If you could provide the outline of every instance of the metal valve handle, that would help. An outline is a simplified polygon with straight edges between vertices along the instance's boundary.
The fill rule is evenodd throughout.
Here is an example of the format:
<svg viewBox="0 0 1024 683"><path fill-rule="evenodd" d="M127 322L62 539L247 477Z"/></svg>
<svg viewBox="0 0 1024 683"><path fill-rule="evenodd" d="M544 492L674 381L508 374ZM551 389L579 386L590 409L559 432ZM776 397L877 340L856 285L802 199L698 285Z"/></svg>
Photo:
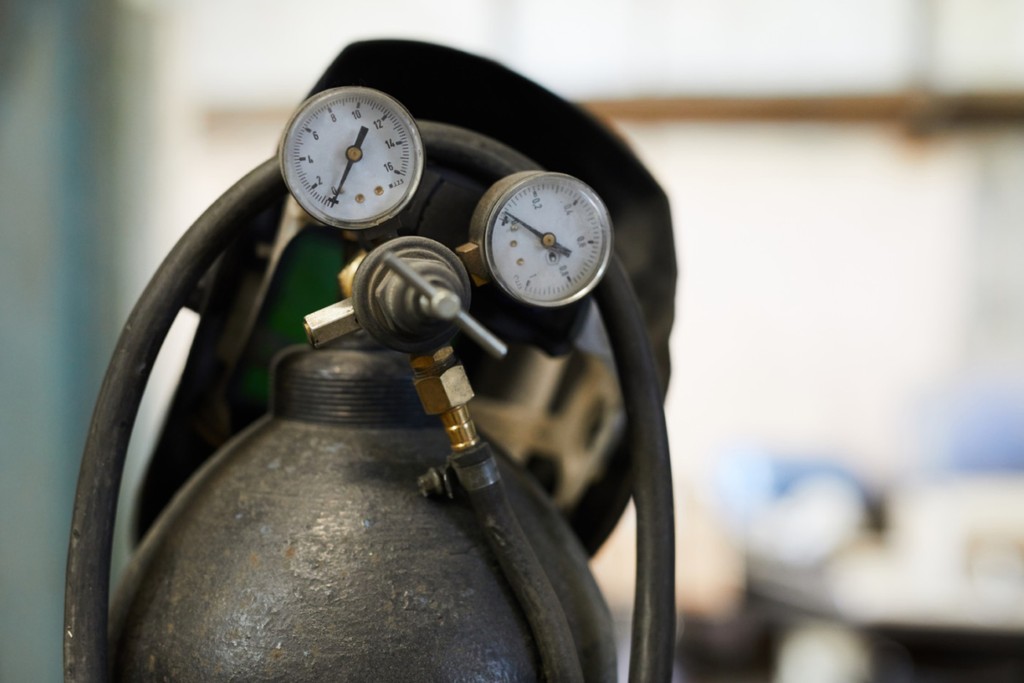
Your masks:
<svg viewBox="0 0 1024 683"><path fill-rule="evenodd" d="M394 253L388 253L383 256L384 263L407 283L421 294L426 311L432 316L442 320L454 321L461 331L472 339L494 358L501 359L507 355L508 349L506 344L492 333L464 309L459 295L447 289L436 287Z"/></svg>
<svg viewBox="0 0 1024 683"><path fill-rule="evenodd" d="M424 321L430 320L451 323L482 347L488 354L498 359L504 358L507 353L507 345L488 330L465 310L462 296L454 289L466 276L458 259L440 243L420 237L396 238L368 255L356 274L354 287L365 291L355 291L353 297L331 305L304 317L308 340L316 348L359 329L364 329L384 345L403 351L429 351L444 343L436 343L438 331L423 329ZM399 254L407 254L417 263L425 263L433 279L452 284L452 288L437 285ZM428 338L422 343L409 341L410 329L421 329ZM398 288L408 287L412 296L396 295ZM467 297L469 292L468 280L462 284ZM447 343L454 330L449 332L442 342ZM396 278L399 282L386 283L389 277ZM437 327L436 323L430 323L428 327Z"/></svg>

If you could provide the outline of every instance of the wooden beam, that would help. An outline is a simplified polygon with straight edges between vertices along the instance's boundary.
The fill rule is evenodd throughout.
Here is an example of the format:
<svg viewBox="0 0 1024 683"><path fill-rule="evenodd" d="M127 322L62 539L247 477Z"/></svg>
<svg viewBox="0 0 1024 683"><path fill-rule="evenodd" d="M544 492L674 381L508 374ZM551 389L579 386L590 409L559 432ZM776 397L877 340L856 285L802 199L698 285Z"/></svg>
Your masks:
<svg viewBox="0 0 1024 683"><path fill-rule="evenodd" d="M659 121L699 121L718 122L741 121L797 122L804 121L847 123L870 122L903 124L916 131L928 132L945 127L984 124L1024 124L1024 93L1015 92L997 93L941 94L922 91L908 91L903 93L872 95L840 95L777 97L679 97L594 100L584 102L583 106L599 118L608 120L648 122Z"/></svg>
<svg viewBox="0 0 1024 683"><path fill-rule="evenodd" d="M907 91L902 93L884 94L769 97L660 97L592 100L581 102L582 106L600 119L609 122L814 122L837 123L886 123L906 126L909 132L927 134L954 127L986 125L1024 125L1024 92L995 92L946 95L921 91ZM250 109L210 108L203 114L208 131L227 132L252 127L283 126L291 111L269 107Z"/></svg>

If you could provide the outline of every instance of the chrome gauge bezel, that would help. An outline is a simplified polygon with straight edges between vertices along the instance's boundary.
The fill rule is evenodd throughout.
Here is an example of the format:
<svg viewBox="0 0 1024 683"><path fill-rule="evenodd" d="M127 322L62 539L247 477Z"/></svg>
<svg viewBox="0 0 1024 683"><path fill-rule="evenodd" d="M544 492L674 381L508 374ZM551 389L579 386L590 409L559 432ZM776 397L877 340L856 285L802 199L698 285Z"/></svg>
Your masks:
<svg viewBox="0 0 1024 683"><path fill-rule="evenodd" d="M581 180L568 174L536 170L516 173L499 180L482 196L471 221L470 240L476 244L482 253L482 262L486 271L486 277L510 297L524 304L545 308L556 308L576 302L592 292L604 276L610 259L613 241L613 231L610 215L604 203L595 190ZM515 286L509 274L505 272L496 257L493 241L498 220L510 201L526 188L549 182L569 184L590 203L595 213L601 237L600 252L597 258L598 262L586 282L566 295L549 299L539 298Z"/></svg>
<svg viewBox="0 0 1024 683"><path fill-rule="evenodd" d="M363 230L375 227L394 217L404 209L413 198L422 176L424 161L424 148L419 129L414 118L404 106L393 97L378 90L361 86L345 86L325 90L307 99L294 113L286 126L278 146L278 157L281 173L288 190L306 213L316 220L326 225L352 230ZM352 219L333 214L323 208L306 187L289 152L296 152L295 145L301 142L311 118L326 111L330 105L352 99L378 105L396 120L407 133L410 159L408 173L402 184L402 195L399 201L366 218ZM339 175L344 165L344 154L339 154L336 147L330 151L334 154L336 167L334 174Z"/></svg>

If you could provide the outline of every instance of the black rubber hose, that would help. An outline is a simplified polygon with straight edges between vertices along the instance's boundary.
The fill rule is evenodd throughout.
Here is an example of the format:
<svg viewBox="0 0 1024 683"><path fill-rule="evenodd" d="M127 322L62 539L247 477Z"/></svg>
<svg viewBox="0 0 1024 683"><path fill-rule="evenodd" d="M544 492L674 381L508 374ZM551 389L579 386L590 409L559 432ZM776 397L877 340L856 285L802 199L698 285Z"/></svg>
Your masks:
<svg viewBox="0 0 1024 683"><path fill-rule="evenodd" d="M122 331L106 373L95 406L81 464L73 510L65 588L64 680L106 683L109 679L107 630L111 553L118 493L132 427L154 362L173 320L214 260L260 211L282 198L285 190L275 158L263 163L233 186L200 216L168 254L136 303Z"/></svg>
<svg viewBox="0 0 1024 683"><path fill-rule="evenodd" d="M576 646L559 598L524 532L509 502L490 445L483 441L477 446L451 456L449 460L469 498L482 531L524 613L539 651L544 678L547 683L582 683L583 676Z"/></svg>
<svg viewBox="0 0 1024 683"><path fill-rule="evenodd" d="M629 680L634 683L651 683L671 680L674 655L676 621L674 579L675 559L672 479L665 419L656 366L639 305L625 270L617 257L613 256L603 280L596 290L596 299L606 327L615 360L627 418L626 442L633 459L633 498L636 510L637 546L637 566Z"/></svg>

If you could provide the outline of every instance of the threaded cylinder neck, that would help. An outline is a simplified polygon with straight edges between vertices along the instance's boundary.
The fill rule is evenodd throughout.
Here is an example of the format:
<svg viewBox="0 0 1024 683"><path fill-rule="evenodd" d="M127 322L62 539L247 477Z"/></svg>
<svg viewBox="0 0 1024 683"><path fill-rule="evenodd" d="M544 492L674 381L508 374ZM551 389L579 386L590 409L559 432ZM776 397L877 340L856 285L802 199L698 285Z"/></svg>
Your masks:
<svg viewBox="0 0 1024 683"><path fill-rule="evenodd" d="M424 413L414 387L407 359L404 355L382 350L352 349L329 349L314 351L302 346L286 349L276 360L273 373L271 408L274 416L305 421L368 427L421 427L435 425L434 421Z"/></svg>

